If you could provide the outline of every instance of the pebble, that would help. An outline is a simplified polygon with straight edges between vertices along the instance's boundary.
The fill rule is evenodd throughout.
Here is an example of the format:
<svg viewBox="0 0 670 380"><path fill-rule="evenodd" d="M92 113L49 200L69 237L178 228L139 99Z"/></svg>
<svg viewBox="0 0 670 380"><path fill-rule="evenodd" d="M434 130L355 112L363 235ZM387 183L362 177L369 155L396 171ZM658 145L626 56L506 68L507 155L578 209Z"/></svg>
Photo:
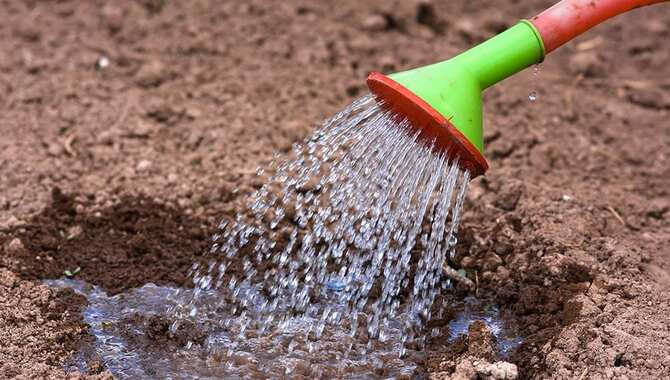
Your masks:
<svg viewBox="0 0 670 380"><path fill-rule="evenodd" d="M667 24L660 20L654 19L647 19L649 20L645 20L645 25L646 29L652 33L662 35L669 34L669 29Z"/></svg>
<svg viewBox="0 0 670 380"><path fill-rule="evenodd" d="M371 14L365 18L362 24L363 29L369 31L381 31L389 29L389 24L388 20L384 15L380 14Z"/></svg>
<svg viewBox="0 0 670 380"><path fill-rule="evenodd" d="M570 58L569 65L571 71L576 74L581 74L585 77L597 77L605 75L605 70L602 61L597 52L593 51L585 51L577 53Z"/></svg>
<svg viewBox="0 0 670 380"><path fill-rule="evenodd" d="M173 184L177 182L179 177L178 176L176 173L169 173L167 177L167 181L169 184Z"/></svg>
<svg viewBox="0 0 670 380"><path fill-rule="evenodd" d="M113 132L109 130L105 130L98 134L97 139L98 142L104 145L112 145L114 141L114 132Z"/></svg>
<svg viewBox="0 0 670 380"><path fill-rule="evenodd" d="M82 227L78 225L76 225L74 226L69 228L66 235L68 240L73 239L79 236L83 231Z"/></svg>
<svg viewBox="0 0 670 380"><path fill-rule="evenodd" d="M101 13L103 21L106 26L111 32L115 32L119 31L122 27L123 23L123 10L116 5L112 3L108 3L102 8Z"/></svg>
<svg viewBox="0 0 670 380"><path fill-rule="evenodd" d="M136 169L136 171L139 172L144 172L148 170L152 166L152 162L148 160L142 160L137 164Z"/></svg>
<svg viewBox="0 0 670 380"><path fill-rule="evenodd" d="M168 78L169 74L165 66L159 60L153 60L148 62L141 66L136 75L136 83L141 87L156 87L163 83Z"/></svg>
<svg viewBox="0 0 670 380"><path fill-rule="evenodd" d="M502 263L503 262L501 258L496 254L492 252L489 252L484 259L483 268L486 271L495 271Z"/></svg>
<svg viewBox="0 0 670 380"><path fill-rule="evenodd" d="M470 268L474 267L475 263L475 260L472 258L468 256L466 256L461 259L460 264L463 268Z"/></svg>
<svg viewBox="0 0 670 380"><path fill-rule="evenodd" d="M455 26L455 30L461 35L469 40L473 41L477 39L479 30L477 26L469 19L465 18L461 18L460 20L456 22Z"/></svg>
<svg viewBox="0 0 670 380"><path fill-rule="evenodd" d="M508 379L510 380L518 378L518 369L516 365L511 363L505 362L498 362L489 366L489 371L491 378L496 379L503 380Z"/></svg>
<svg viewBox="0 0 670 380"><path fill-rule="evenodd" d="M4 223L0 223L0 229L7 229L9 228L21 226L26 224L24 221L20 220L14 216L12 214Z"/></svg>
<svg viewBox="0 0 670 380"><path fill-rule="evenodd" d="M667 97L664 91L652 88L645 89L643 88L632 88L627 91L627 99L632 103L647 108L658 110L660 110L670 106L670 97Z"/></svg>
<svg viewBox="0 0 670 380"><path fill-rule="evenodd" d="M497 275L499 280L507 280L510 276L510 271L506 268L503 266L499 266L497 269Z"/></svg>
<svg viewBox="0 0 670 380"><path fill-rule="evenodd" d="M8 243L7 248L7 253L10 255L15 255L21 253L25 248L22 242L19 238L14 238Z"/></svg>
<svg viewBox="0 0 670 380"><path fill-rule="evenodd" d="M149 137L153 129L150 123L144 120L140 120L133 124L133 128L128 132L128 137L135 138L144 138Z"/></svg>
<svg viewBox="0 0 670 380"><path fill-rule="evenodd" d="M62 145L54 142L55 143L49 143L47 148L47 152L50 156L55 157L61 156L64 152L64 149Z"/></svg>
<svg viewBox="0 0 670 380"><path fill-rule="evenodd" d="M203 112L200 109L193 106L190 106L185 108L185 112L186 116L192 119L196 119L202 116Z"/></svg>

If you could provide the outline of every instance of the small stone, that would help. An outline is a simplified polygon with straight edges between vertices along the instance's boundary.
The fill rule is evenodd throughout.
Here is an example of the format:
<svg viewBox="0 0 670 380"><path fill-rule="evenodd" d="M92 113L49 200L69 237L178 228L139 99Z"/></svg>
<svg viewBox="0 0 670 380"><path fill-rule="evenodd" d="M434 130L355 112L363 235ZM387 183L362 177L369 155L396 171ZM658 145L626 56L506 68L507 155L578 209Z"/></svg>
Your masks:
<svg viewBox="0 0 670 380"><path fill-rule="evenodd" d="M47 148L47 152L50 156L55 157L61 156L65 151L63 146L61 144L53 142L54 143L49 143Z"/></svg>
<svg viewBox="0 0 670 380"><path fill-rule="evenodd" d="M22 242L19 238L14 238L7 244L7 248L6 250L9 255L15 255L19 254L23 252L25 248Z"/></svg>
<svg viewBox="0 0 670 380"><path fill-rule="evenodd" d="M580 74L586 77L599 77L605 75L605 69L601 59L597 52L593 51L583 51L572 56L569 62L569 66L571 71L576 74Z"/></svg>
<svg viewBox="0 0 670 380"><path fill-rule="evenodd" d="M70 240L75 238L79 236L83 231L82 227L78 225L77 225L70 227L67 231L66 236L66 240Z"/></svg>
<svg viewBox="0 0 670 380"><path fill-rule="evenodd" d="M136 171L142 173L140 172L144 172L151 168L152 164L152 162L148 160L142 160L137 164L136 169Z"/></svg>
<svg viewBox="0 0 670 380"><path fill-rule="evenodd" d="M133 124L134 127L128 132L127 136L131 138L145 138L149 137L153 130L152 125L148 122L144 120L139 120Z"/></svg>
<svg viewBox="0 0 670 380"><path fill-rule="evenodd" d="M387 55L386 55L379 58L379 67L381 68L382 72L391 72L396 71L397 67L397 59L391 56Z"/></svg>
<svg viewBox="0 0 670 380"><path fill-rule="evenodd" d="M362 24L363 29L369 31L383 31L389 29L389 21L384 15L376 13L378 14L371 14L365 18Z"/></svg>
<svg viewBox="0 0 670 380"><path fill-rule="evenodd" d="M192 119L196 119L202 116L202 111L196 107L190 106L185 109L185 112L186 116Z"/></svg>
<svg viewBox="0 0 670 380"><path fill-rule="evenodd" d="M114 132L113 132L109 130L103 130L102 132L98 134L97 139L98 142L104 145L112 145L114 141L114 136L115 136Z"/></svg>
<svg viewBox="0 0 670 380"><path fill-rule="evenodd" d="M176 173L169 173L167 177L167 182L170 184L175 184L178 180L179 177L178 176Z"/></svg>
<svg viewBox="0 0 670 380"><path fill-rule="evenodd" d="M670 29L669 28L669 24L668 24L664 22L660 19L646 19L644 24L648 30L652 33L662 35L668 34Z"/></svg>
<svg viewBox="0 0 670 380"><path fill-rule="evenodd" d="M670 201L662 198L658 198L649 202L647 209L647 216L654 219L660 220L664 219L666 215L670 210Z"/></svg>
<svg viewBox="0 0 670 380"><path fill-rule="evenodd" d="M499 280L503 281L509 279L510 275L510 271L506 268L503 266L499 266L497 269L497 275Z"/></svg>
<svg viewBox="0 0 670 380"><path fill-rule="evenodd" d="M660 110L670 107L670 97L666 97L664 91L652 88L647 89L641 88L632 88L626 91L627 99L633 104L635 104L645 108Z"/></svg>
<svg viewBox="0 0 670 380"><path fill-rule="evenodd" d="M119 31L122 27L123 23L123 10L114 3L108 3L102 8L101 13L102 18L104 23L110 31L114 33Z"/></svg>
<svg viewBox="0 0 670 380"><path fill-rule="evenodd" d="M478 27L469 19L465 18L461 18L455 25L455 29L457 32L459 34L467 40L470 41L474 41L478 39L479 35L478 36L479 31Z"/></svg>
<svg viewBox="0 0 670 380"><path fill-rule="evenodd" d="M14 227L18 227L26 224L24 221L20 220L13 215L11 215L4 223L0 224L0 229L8 229Z"/></svg>
<svg viewBox="0 0 670 380"><path fill-rule="evenodd" d="M168 125L174 125L180 118L182 113L176 110L163 100L159 99L152 99L147 102L146 107L146 115L152 119L160 123L164 123Z"/></svg>
<svg viewBox="0 0 670 380"><path fill-rule="evenodd" d="M165 66L161 62L156 60L151 60L153 61L148 62L141 66L140 70L136 74L136 82L139 86L147 88L150 87L156 87L166 81L170 75Z"/></svg>
<svg viewBox="0 0 670 380"><path fill-rule="evenodd" d="M493 379L502 380L513 380L518 378L518 369L516 365L511 363L505 362L498 362L493 364L489 367L490 375Z"/></svg>
<svg viewBox="0 0 670 380"><path fill-rule="evenodd" d="M460 262L460 266L464 268L470 268L474 267L475 263L475 260L472 258L468 256L466 256L462 258Z"/></svg>
<svg viewBox="0 0 670 380"><path fill-rule="evenodd" d="M484 259L482 269L486 271L495 271L503 262L503 260L496 254L492 252L489 252Z"/></svg>

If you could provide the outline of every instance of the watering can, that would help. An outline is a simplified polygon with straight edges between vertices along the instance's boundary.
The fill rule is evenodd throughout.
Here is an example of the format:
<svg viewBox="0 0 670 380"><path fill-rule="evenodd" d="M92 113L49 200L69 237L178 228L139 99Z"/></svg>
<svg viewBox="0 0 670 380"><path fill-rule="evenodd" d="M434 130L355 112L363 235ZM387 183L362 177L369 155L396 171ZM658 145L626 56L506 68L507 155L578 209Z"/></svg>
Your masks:
<svg viewBox="0 0 670 380"><path fill-rule="evenodd" d="M664 2L669 0L563 0L533 18L522 21L498 35L448 60L430 65L389 75L374 72L370 74L367 80L368 87L380 103L400 117L408 120L410 128L415 129L419 137L433 145L433 149L452 159L457 159L461 166L471 172L471 179L484 174L489 166L483 155L482 91L528 67L542 62L545 56L579 35L610 18L643 6Z"/></svg>

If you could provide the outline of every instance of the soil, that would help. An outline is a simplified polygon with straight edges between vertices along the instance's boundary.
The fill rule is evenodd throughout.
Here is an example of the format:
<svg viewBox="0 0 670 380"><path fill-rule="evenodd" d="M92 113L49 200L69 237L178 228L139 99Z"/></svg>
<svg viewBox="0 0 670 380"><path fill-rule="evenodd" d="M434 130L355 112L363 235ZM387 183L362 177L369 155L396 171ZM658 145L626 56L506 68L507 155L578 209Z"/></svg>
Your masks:
<svg viewBox="0 0 670 380"><path fill-rule="evenodd" d="M3 1L0 48L9 53L0 56L0 282L0 373L3 378L109 377L100 364L90 363L84 372L66 374L64 365L91 337L78 312L85 299L40 285L40 280L69 274L116 293L151 282L189 286L186 271L202 253L219 220L242 210L246 196L264 181L254 170L308 135L315 125L365 92L365 76L372 70L391 72L444 59L552 4L552 0L345 1L334 4L303 1L268 2L260 0L219 2L114 1ZM455 267L464 269L476 287L443 295L455 308L468 293L491 299L518 324L525 342L510 358L500 358L485 327L476 325L453 345L445 345L446 337L436 337L428 348L423 368L433 378L670 378L670 129L667 122L670 111L670 11L663 5L637 10L596 28L547 58L535 75L530 69L485 93L486 154L491 167L487 175L472 182L465 207ZM135 321L150 326L159 345L165 322Z"/></svg>

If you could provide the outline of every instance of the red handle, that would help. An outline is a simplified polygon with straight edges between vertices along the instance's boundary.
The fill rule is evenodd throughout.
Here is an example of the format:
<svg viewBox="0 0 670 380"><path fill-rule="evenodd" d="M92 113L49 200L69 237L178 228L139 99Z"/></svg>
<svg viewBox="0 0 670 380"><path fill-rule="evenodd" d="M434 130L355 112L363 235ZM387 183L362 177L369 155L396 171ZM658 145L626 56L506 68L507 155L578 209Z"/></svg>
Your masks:
<svg viewBox="0 0 670 380"><path fill-rule="evenodd" d="M642 6L664 2L669 0L563 0L530 20L538 30L543 40L547 54L584 32L606 20L620 14Z"/></svg>

